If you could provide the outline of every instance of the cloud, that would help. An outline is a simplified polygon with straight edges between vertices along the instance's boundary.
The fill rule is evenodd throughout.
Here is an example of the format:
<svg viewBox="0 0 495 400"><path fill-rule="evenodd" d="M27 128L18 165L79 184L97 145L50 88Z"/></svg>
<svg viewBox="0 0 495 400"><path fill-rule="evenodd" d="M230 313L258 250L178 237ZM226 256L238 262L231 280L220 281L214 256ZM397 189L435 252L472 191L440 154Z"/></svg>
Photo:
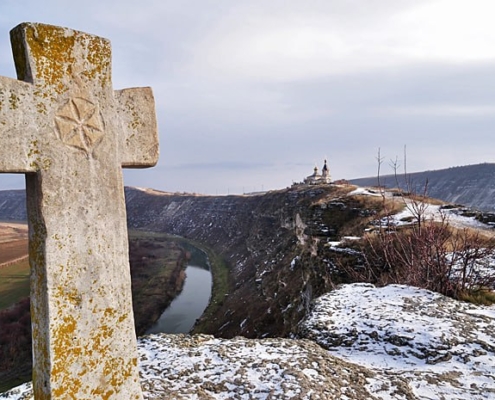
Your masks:
<svg viewBox="0 0 495 400"><path fill-rule="evenodd" d="M151 86L155 95L161 143L161 159L155 169L125 172L126 184L178 191L188 190L212 193L257 188L283 187L310 174L314 166L327 157L334 178L352 178L372 175L376 169L375 152L379 146L387 158L395 158L407 143L411 170L432 169L493 160L492 149L495 107L495 26L491 20L495 4L488 0L306 0L238 0L152 0L112 2L108 0L89 0L68 5L63 0L27 1L2 0L0 8L0 75L15 76L7 31L22 21L37 21L65 26L107 37L112 43L114 88Z"/></svg>
<svg viewBox="0 0 495 400"><path fill-rule="evenodd" d="M208 171L225 170L235 171L244 170L253 170L265 168L273 166L273 164L267 163L235 161L223 161L221 162L195 163L195 162L174 165L170 168L173 170L210 170Z"/></svg>
<svg viewBox="0 0 495 400"><path fill-rule="evenodd" d="M376 110L377 113L391 115L389 114L409 116L432 116L458 118L472 117L489 116L495 116L495 105L473 105L438 104L434 105L407 106L389 107L383 107Z"/></svg>
<svg viewBox="0 0 495 400"><path fill-rule="evenodd" d="M468 2L460 0L438 0L424 3L402 15L397 19L397 26L401 26L400 37L403 44L401 52L404 56L428 62L433 61L466 62L495 60L495 49L493 45L495 38L492 15L495 11L495 4L489 0L476 0Z"/></svg>
<svg viewBox="0 0 495 400"><path fill-rule="evenodd" d="M223 74L230 78L242 76L246 79L272 81L287 81L346 74L404 65L411 62L463 62L489 60L495 59L495 49L492 45L495 37L489 10L495 11L495 6L489 0L477 0L470 2L456 0L416 1L391 2L348 2L347 6L340 1L326 3L311 1L302 9L299 2L274 2L269 5L256 1L247 6L243 3L216 26L198 43L193 61L190 67L197 74Z"/></svg>

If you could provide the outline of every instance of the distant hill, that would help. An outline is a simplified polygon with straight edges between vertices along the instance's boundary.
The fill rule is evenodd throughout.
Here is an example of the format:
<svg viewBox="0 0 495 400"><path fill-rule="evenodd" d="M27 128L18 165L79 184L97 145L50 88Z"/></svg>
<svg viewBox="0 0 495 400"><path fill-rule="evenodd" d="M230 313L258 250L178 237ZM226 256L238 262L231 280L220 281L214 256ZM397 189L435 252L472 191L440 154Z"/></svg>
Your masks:
<svg viewBox="0 0 495 400"><path fill-rule="evenodd" d="M6 190L4 191L0 191L0 220L27 221L26 198L25 190Z"/></svg>
<svg viewBox="0 0 495 400"><path fill-rule="evenodd" d="M407 180L410 184L406 184L403 174L398 174L399 187L407 190L411 189L417 193L424 193L425 182L428 182L427 195L450 203L461 204L480 211L495 212L495 163L484 163L473 165L453 167L445 169L411 173L407 175ZM24 190L0 190L0 220L14 220L21 221L26 220L26 203ZM360 186L378 186L377 176L349 180L350 183ZM384 175L380 177L380 184L390 188L398 186L394 175ZM128 189L125 191L129 194L132 190Z"/></svg>
<svg viewBox="0 0 495 400"><path fill-rule="evenodd" d="M427 181L427 196L453 203L465 205L481 211L495 211L495 163L484 163L482 164L470 165L430 171L411 173L407 175L407 180L403 174L398 174L398 183L394 175L385 175L380 177L380 184L388 187L399 187L406 190L412 189L415 193L423 193ZM378 184L376 176L372 177L350 180L351 183L360 186L375 186Z"/></svg>

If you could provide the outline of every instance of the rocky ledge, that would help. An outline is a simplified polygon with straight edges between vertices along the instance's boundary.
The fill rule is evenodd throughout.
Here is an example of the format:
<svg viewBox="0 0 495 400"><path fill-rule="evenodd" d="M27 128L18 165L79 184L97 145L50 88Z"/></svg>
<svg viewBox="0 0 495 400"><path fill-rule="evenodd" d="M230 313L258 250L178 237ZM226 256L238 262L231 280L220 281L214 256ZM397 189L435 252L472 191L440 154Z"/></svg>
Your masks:
<svg viewBox="0 0 495 400"><path fill-rule="evenodd" d="M313 340L330 351L332 355L375 371L378 377L372 391L379 399L495 399L495 377L493 373L495 364L495 306L485 307L457 301L433 292L403 285L394 285L378 288L370 284L345 285L317 299L310 316L302 325L300 335ZM378 378L383 374L389 377L391 384ZM401 393L397 392L396 383L405 382L400 387Z"/></svg>
<svg viewBox="0 0 495 400"><path fill-rule="evenodd" d="M495 307L483 307L459 302L425 290L399 285L378 288L368 284L355 284L343 286L317 299L310 317L301 324L300 339L220 339L205 335L150 335L139 339L140 365L144 398L149 399L332 399L495 399L495 378L492 371L495 361ZM0 395L4 399L30 399L32 395L30 383Z"/></svg>

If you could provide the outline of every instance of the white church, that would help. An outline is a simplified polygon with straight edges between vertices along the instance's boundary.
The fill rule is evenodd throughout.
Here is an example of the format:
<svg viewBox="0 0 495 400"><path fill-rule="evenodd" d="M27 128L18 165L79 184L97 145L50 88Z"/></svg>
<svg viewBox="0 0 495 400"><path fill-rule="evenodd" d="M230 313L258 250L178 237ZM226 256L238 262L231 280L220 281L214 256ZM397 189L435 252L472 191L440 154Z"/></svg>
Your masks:
<svg viewBox="0 0 495 400"><path fill-rule="evenodd" d="M327 184L331 183L331 179L329 169L327 165L327 160L324 160L324 163L321 174L319 174L317 165L314 167L314 171L312 175L307 176L304 180L304 184L308 185L312 185Z"/></svg>

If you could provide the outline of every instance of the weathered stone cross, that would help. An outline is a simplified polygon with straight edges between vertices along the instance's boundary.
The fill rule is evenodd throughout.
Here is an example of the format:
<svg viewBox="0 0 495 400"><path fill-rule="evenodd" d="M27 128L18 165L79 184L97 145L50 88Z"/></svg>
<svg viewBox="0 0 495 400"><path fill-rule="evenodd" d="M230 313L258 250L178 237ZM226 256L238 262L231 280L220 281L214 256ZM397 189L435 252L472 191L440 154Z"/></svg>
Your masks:
<svg viewBox="0 0 495 400"><path fill-rule="evenodd" d="M65 28L25 22L10 31L18 80L0 76L0 172L26 174L29 233L29 255L31 267L31 299L34 364L33 382L35 397L39 399L142 399L137 365L138 361L132 308L125 205L121 167L148 167L156 164L158 157L158 144L153 95L149 87L114 91L111 82L111 53L109 40Z"/></svg>

